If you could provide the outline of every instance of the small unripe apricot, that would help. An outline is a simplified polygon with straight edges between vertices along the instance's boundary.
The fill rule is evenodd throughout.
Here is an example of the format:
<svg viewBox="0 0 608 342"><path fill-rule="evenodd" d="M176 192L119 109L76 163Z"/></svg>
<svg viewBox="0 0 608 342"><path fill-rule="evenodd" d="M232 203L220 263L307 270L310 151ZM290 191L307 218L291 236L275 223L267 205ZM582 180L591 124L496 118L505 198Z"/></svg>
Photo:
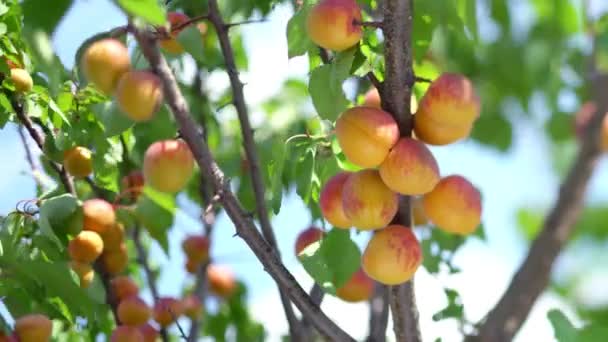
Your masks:
<svg viewBox="0 0 608 342"><path fill-rule="evenodd" d="M14 68L10 70L10 77L15 87L15 91L19 93L29 92L33 86L33 81L30 75L26 70L19 68Z"/></svg>
<svg viewBox="0 0 608 342"><path fill-rule="evenodd" d="M324 218L334 227L347 229L352 226L352 222L345 215L342 202L342 193L345 182L352 173L348 172L339 172L328 180L321 191L319 201L320 208Z"/></svg>
<svg viewBox="0 0 608 342"><path fill-rule="evenodd" d="M150 120L160 107L163 100L163 95L160 78L153 73L146 71L129 71L121 76L116 89L116 99L118 107L127 117L136 122L144 122Z"/></svg>
<svg viewBox="0 0 608 342"><path fill-rule="evenodd" d="M363 106L372 107L382 109L381 104L381 99L378 91L374 86L365 94L364 99ZM418 107L418 103L413 93L411 97L410 110L411 113L415 113Z"/></svg>
<svg viewBox="0 0 608 342"><path fill-rule="evenodd" d="M199 318L203 312L203 308L202 303L196 295L190 294L182 299L182 303L183 311L184 315L192 319Z"/></svg>
<svg viewBox="0 0 608 342"><path fill-rule="evenodd" d="M200 264L200 263L207 262L209 258L209 248L210 244L209 240L206 236L202 235L191 235L184 240L182 244L182 249L187 257L187 259Z"/></svg>
<svg viewBox="0 0 608 342"><path fill-rule="evenodd" d="M117 222L104 232L101 236L104 242L104 251L113 251L119 249L124 240L124 226L120 223Z"/></svg>
<svg viewBox="0 0 608 342"><path fill-rule="evenodd" d="M84 147L80 146L75 146L65 151L63 155L63 164L67 172L74 177L79 178L83 178L88 176L92 173L93 169L92 162L92 152L88 149Z"/></svg>
<svg viewBox="0 0 608 342"><path fill-rule="evenodd" d="M129 297L138 295L139 291L139 287L137 285L130 277L126 276L117 276L111 280L111 288L114 295L119 302Z"/></svg>
<svg viewBox="0 0 608 342"><path fill-rule="evenodd" d="M83 226L84 230L88 230L103 234L116 223L116 215L113 206L108 202L102 199L90 199L83 202L83 206L82 206L84 217Z"/></svg>
<svg viewBox="0 0 608 342"><path fill-rule="evenodd" d="M442 179L432 191L423 197L423 203L424 209L429 219L441 229L451 233L466 235L473 233L481 223L481 199L479 191L464 177L457 175L452 175Z"/></svg>
<svg viewBox="0 0 608 342"><path fill-rule="evenodd" d="M230 269L224 266L216 265L209 265L207 268L207 278L209 282L210 291L214 294L220 297L226 298L231 296L236 289L237 285L234 275Z"/></svg>
<svg viewBox="0 0 608 342"><path fill-rule="evenodd" d="M426 225L429 221L424 210L423 202L422 201L422 197L412 197L411 201L412 211L412 218L414 225L415 226Z"/></svg>
<svg viewBox="0 0 608 342"><path fill-rule="evenodd" d="M91 44L86 50L82 57L81 62L82 67L85 77L101 91L107 95L113 94L120 78L123 74L130 70L130 61L128 49L123 43L116 39L109 38L97 41Z"/></svg>
<svg viewBox="0 0 608 342"><path fill-rule="evenodd" d="M159 334L158 330L157 330L148 323L141 325L138 328L143 337L143 342L156 342L157 338L158 338Z"/></svg>
<svg viewBox="0 0 608 342"><path fill-rule="evenodd" d="M87 263L84 263L76 261L70 261L70 268L79 276L81 288L88 288L92 282L95 274L91 264Z"/></svg>
<svg viewBox="0 0 608 342"><path fill-rule="evenodd" d="M159 191L171 193L177 192L183 189L193 174L194 168L194 160L189 147L182 139L176 140L165 140L156 142L149 146L144 156L143 171L146 184Z"/></svg>
<svg viewBox="0 0 608 342"><path fill-rule="evenodd" d="M404 195L419 195L427 193L431 191L439 181L440 177L438 164L431 152L423 143L408 137L404 137L399 140L389 153L385 160L381 164L379 170L380 175L385 184L392 190Z"/></svg>
<svg viewBox="0 0 608 342"><path fill-rule="evenodd" d="M347 159L354 164L363 168L372 168L380 165L399 138L399 130L397 124L390 114L380 109L369 107L353 107L342 113L336 122L336 137L341 148Z"/></svg>
<svg viewBox="0 0 608 342"><path fill-rule="evenodd" d="M581 140L584 136L584 132L593 114L597 111L597 105L593 102L585 102L579 110L575 115L574 124L575 134L577 139ZM601 147L604 152L608 152L608 115L605 114L602 122L601 141Z"/></svg>
<svg viewBox="0 0 608 342"><path fill-rule="evenodd" d="M414 132L417 139L431 145L435 145L440 146L450 144L470 136L473 126L472 122L462 125L455 125L443 124L436 121L428 116L424 116L417 114L414 117Z"/></svg>
<svg viewBox="0 0 608 342"><path fill-rule="evenodd" d="M139 328L134 326L126 325L122 325L117 327L112 333L110 340L110 342L144 342L144 338Z"/></svg>
<svg viewBox="0 0 608 342"><path fill-rule="evenodd" d="M382 228L389 224L397 212L398 208L398 194L388 188L382 180L377 170L368 169L357 172L350 176L345 183L342 196L344 211L347 217L352 223L354 227L363 230L370 230Z"/></svg>
<svg viewBox="0 0 608 342"><path fill-rule="evenodd" d="M147 304L140 298L135 296L131 296L124 299L119 303L117 310L117 314L119 319L121 323L127 325L134 326L146 323L150 318L151 314L151 310Z"/></svg>
<svg viewBox="0 0 608 342"><path fill-rule="evenodd" d="M421 117L427 117L436 123L441 125L456 126L469 126L479 117L480 111L480 101L478 97L471 81L462 75L451 73L444 73L431 83L420 103L416 116Z"/></svg>
<svg viewBox="0 0 608 342"><path fill-rule="evenodd" d="M95 231L82 231L72 239L68 245L68 252L72 260L84 263L91 263L97 259L102 253L104 246L102 238Z"/></svg>
<svg viewBox="0 0 608 342"><path fill-rule="evenodd" d="M112 251L104 252L101 256L101 261L103 265L105 270L111 275L116 275L123 272L126 268L128 263L128 257L126 245L123 242L118 249Z"/></svg>
<svg viewBox="0 0 608 342"><path fill-rule="evenodd" d="M311 9L308 15L306 24L308 35L313 42L323 48L338 51L343 51L357 44L360 40L362 36L362 29L360 25L355 24L355 22L361 22L361 11L355 0L321 0Z"/></svg>
<svg viewBox="0 0 608 342"><path fill-rule="evenodd" d="M174 298L168 297L164 297L158 299L155 304L153 310L153 317L156 322L162 327L166 327L170 325L183 314L183 309L182 302Z"/></svg>
<svg viewBox="0 0 608 342"><path fill-rule="evenodd" d="M14 331L20 342L44 342L50 340L52 333L52 321L47 316L40 314L30 314L21 317L16 320L14 328Z"/></svg>
<svg viewBox="0 0 608 342"><path fill-rule="evenodd" d="M188 259L187 259L185 264L184 266L187 272L191 274L196 274L198 270L201 265L201 263L194 260Z"/></svg>
<svg viewBox="0 0 608 342"><path fill-rule="evenodd" d="M399 225L389 225L386 228L376 231L370 240L362 256L362 265L363 269L368 276L377 281L386 285L395 285L403 283L411 279L422 262L422 251L419 243L417 239L410 228Z"/></svg>
<svg viewBox="0 0 608 342"><path fill-rule="evenodd" d="M324 235L324 231L316 227L312 226L299 233L296 239L295 246L295 255L298 256L305 248L314 243L322 239Z"/></svg>
<svg viewBox="0 0 608 342"><path fill-rule="evenodd" d="M140 196L143 191L144 185L145 185L143 173L141 170L135 170L124 176L121 180L121 184L124 192L128 192L129 196L127 197L134 201Z"/></svg>
<svg viewBox="0 0 608 342"><path fill-rule="evenodd" d="M373 280L361 269L354 273L350 279L342 286L336 290L337 297L345 301L350 302L359 302L367 300L373 295L375 285Z"/></svg>

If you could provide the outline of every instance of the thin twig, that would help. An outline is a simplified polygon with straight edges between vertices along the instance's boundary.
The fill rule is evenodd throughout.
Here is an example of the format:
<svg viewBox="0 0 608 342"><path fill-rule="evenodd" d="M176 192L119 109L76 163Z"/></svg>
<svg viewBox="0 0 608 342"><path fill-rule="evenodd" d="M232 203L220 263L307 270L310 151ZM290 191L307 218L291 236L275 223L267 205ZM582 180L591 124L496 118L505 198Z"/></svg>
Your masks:
<svg viewBox="0 0 608 342"><path fill-rule="evenodd" d="M354 341L351 337L325 315L312 301L293 276L281 262L273 249L257 230L253 222L248 216L231 190L230 185L215 160L208 145L202 140L190 113L188 105L183 96L172 72L164 57L160 54L155 37L146 32L136 31L136 36L142 51L152 68L162 81L165 99L179 126L184 139L189 146L203 175L212 182L216 190L221 192L220 201L225 211L234 224L238 235L244 240L263 265L264 269L275 280L303 314L307 316L318 330L328 338L337 341Z"/></svg>
<svg viewBox="0 0 608 342"><path fill-rule="evenodd" d="M19 125L17 130L23 145L27 161L30 167L32 176L35 182L40 189L44 187L44 182L41 176L41 173L39 169L34 160L33 155L26 137L23 131L23 126Z"/></svg>
<svg viewBox="0 0 608 342"><path fill-rule="evenodd" d="M353 22L354 25L365 27L370 27L378 29L380 29L383 27L384 23L380 21L363 22L355 20Z"/></svg>
<svg viewBox="0 0 608 342"><path fill-rule="evenodd" d="M268 21L265 17L261 19L245 20L245 21L230 23L225 24L225 27L228 29L238 26L250 24L260 23L264 23Z"/></svg>
<svg viewBox="0 0 608 342"><path fill-rule="evenodd" d="M188 20L176 26L171 28L172 33L173 32L177 32L190 25L197 22L209 19L209 15L201 15L190 18L189 20Z"/></svg>

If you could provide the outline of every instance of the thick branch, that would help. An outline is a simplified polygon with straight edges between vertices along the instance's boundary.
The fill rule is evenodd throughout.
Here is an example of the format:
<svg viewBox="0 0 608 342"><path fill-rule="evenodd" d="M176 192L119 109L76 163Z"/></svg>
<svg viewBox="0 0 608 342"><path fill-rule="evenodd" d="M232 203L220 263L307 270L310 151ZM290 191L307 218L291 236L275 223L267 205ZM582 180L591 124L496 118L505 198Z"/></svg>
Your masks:
<svg viewBox="0 0 608 342"><path fill-rule="evenodd" d="M534 303L549 283L551 270L554 262L561 250L572 234L577 219L582 209L586 190L597 160L601 154L600 143L600 135L603 118L608 108L608 99L605 95L608 85L608 75L596 76L592 86L597 110L587 125L578 156L560 188L558 200L545 219L542 230L531 246L526 258L514 276L507 290L495 307L488 315L485 321L479 330L479 340L496 342L511 341L527 317Z"/></svg>
<svg viewBox="0 0 608 342"><path fill-rule="evenodd" d="M227 214L234 224L238 235L245 241L263 265L265 269L279 285L284 292L295 304L303 314L308 317L318 330L332 340L337 341L354 341L351 337L327 317L311 299L281 262L274 250L260 234L232 192L228 182L213 157L208 145L203 141L189 112L188 106L164 57L159 53L157 43L154 37L144 32L136 32L137 39L144 55L160 78L162 82L166 101L179 125L183 138L189 146L204 176L211 181Z"/></svg>
<svg viewBox="0 0 608 342"><path fill-rule="evenodd" d="M376 283L374 294L370 300L370 312L369 327L370 325L369 335L367 339L368 342L384 342L386 339L386 333L388 321L389 304L388 287L380 283Z"/></svg>

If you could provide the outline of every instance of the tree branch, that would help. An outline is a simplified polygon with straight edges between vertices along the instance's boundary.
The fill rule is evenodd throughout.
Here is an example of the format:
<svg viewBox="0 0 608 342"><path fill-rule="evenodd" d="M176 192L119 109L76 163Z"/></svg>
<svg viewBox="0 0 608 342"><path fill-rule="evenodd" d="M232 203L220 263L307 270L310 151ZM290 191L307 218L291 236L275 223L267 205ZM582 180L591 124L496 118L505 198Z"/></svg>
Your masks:
<svg viewBox="0 0 608 342"><path fill-rule="evenodd" d="M29 145L26 137L23 131L23 126L19 125L17 130L23 145L25 153L26 159L30 167L32 175L37 186L40 189L44 188L44 182L41 176L41 173L36 164L34 160L32 152Z"/></svg>
<svg viewBox="0 0 608 342"><path fill-rule="evenodd" d="M274 250L260 234L232 192L228 182L213 157L208 145L202 139L190 114L188 106L166 61L158 50L157 42L153 36L145 32L136 31L136 37L143 53L153 69L161 79L165 96L165 100L179 125L183 138L191 149L196 161L205 177L212 181L220 202L235 226L237 235L245 241L263 265L265 270L271 275L285 293L295 304L303 314L308 317L318 330L327 337L335 341L354 341L351 337L327 317L311 299L281 262Z"/></svg>
<svg viewBox="0 0 608 342"><path fill-rule="evenodd" d="M374 293L370 301L370 317L369 324L370 328L369 335L367 339L368 342L384 342L386 339L386 333L388 321L389 303L388 287L380 283L376 283Z"/></svg>

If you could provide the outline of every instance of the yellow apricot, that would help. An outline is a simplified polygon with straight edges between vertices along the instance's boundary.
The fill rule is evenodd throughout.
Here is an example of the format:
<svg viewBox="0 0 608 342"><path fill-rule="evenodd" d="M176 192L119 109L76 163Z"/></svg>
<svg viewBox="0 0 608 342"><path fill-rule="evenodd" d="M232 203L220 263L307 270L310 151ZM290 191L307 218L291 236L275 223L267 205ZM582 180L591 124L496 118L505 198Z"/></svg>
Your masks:
<svg viewBox="0 0 608 342"><path fill-rule="evenodd" d="M471 133L473 126L473 124L456 125L444 124L437 122L428 116L423 116L418 113L414 117L414 132L417 139L428 144L440 146L450 144L468 137Z"/></svg>
<svg viewBox="0 0 608 342"><path fill-rule="evenodd" d="M189 260L192 260L197 263L202 263L208 261L209 257L209 252L210 242L207 236L201 235L189 235L182 243L182 249Z"/></svg>
<svg viewBox="0 0 608 342"><path fill-rule="evenodd" d="M107 230L111 229L116 222L116 215L112 204L102 199L93 198L95 199L84 200L82 208L84 216L83 225L83 229L96 232L103 235Z"/></svg>
<svg viewBox="0 0 608 342"><path fill-rule="evenodd" d="M120 223L117 222L104 232L101 236L104 242L104 251L111 251L119 249L124 240L124 226Z"/></svg>
<svg viewBox="0 0 608 342"><path fill-rule="evenodd" d="M81 64L85 77L92 83L102 92L107 95L112 95L114 92L121 76L130 69L130 59L127 47L117 39L107 38L92 43L86 50L82 56L81 60Z"/></svg>
<svg viewBox="0 0 608 342"><path fill-rule="evenodd" d="M110 281L112 292L116 298L120 301L124 299L132 296L136 296L139 292L139 288L135 282L131 278L127 276L118 276L114 278Z"/></svg>
<svg viewBox="0 0 608 342"><path fill-rule="evenodd" d="M136 296L132 296L124 299L120 302L117 308L117 315L121 323L127 325L133 326L143 324L147 322L151 316L151 309L143 300Z"/></svg>
<svg viewBox="0 0 608 342"><path fill-rule="evenodd" d="M373 280L361 269L358 269L352 276L345 284L336 290L337 297L345 301L350 302L359 302L364 301L370 299L373 294L375 285Z"/></svg>
<svg viewBox="0 0 608 342"><path fill-rule="evenodd" d="M10 71L10 77L15 87L15 91L19 93L29 92L33 86L33 81L30 75L26 70L19 68L12 68Z"/></svg>
<svg viewBox="0 0 608 342"><path fill-rule="evenodd" d="M76 261L71 261L70 264L71 269L79 276L80 281L80 285L83 289L89 287L93 280L95 274L91 264L87 263L84 263Z"/></svg>
<svg viewBox="0 0 608 342"><path fill-rule="evenodd" d="M40 314L29 314L18 318L15 322L14 331L20 342L44 342L50 340L52 333L52 321L47 316Z"/></svg>
<svg viewBox="0 0 608 342"><path fill-rule="evenodd" d="M111 275L116 275L122 272L126 269L128 262L128 257L126 245L123 242L118 249L110 251L104 252L101 256L101 261L103 266L107 273Z"/></svg>
<svg viewBox="0 0 608 342"><path fill-rule="evenodd" d="M63 164L67 172L74 177L79 178L83 178L88 176L92 173L93 169L92 160L92 154L91 150L81 146L75 146L65 151L63 155Z"/></svg>
<svg viewBox="0 0 608 342"><path fill-rule="evenodd" d="M70 241L68 245L68 252L72 260L78 261L84 263L91 263L97 259L101 254L103 250L103 240L95 231L82 231Z"/></svg>
<svg viewBox="0 0 608 342"><path fill-rule="evenodd" d="M339 172L328 180L324 186L320 194L319 203L323 217L334 227L347 229L351 227L352 225L351 221L345 215L342 202L342 193L345 182L352 173L348 172Z"/></svg>
<svg viewBox="0 0 608 342"><path fill-rule="evenodd" d="M361 11L355 0L320 0L309 12L306 23L307 32L311 40L316 44L323 48L337 51L343 51L357 44L362 39L362 29L360 25L355 24L355 21L362 22Z"/></svg>
<svg viewBox="0 0 608 342"><path fill-rule="evenodd" d="M111 335L110 342L144 342L144 338L139 328L134 326L122 325L115 328Z"/></svg>
<svg viewBox="0 0 608 342"><path fill-rule="evenodd" d="M381 99L378 91L374 86L365 94L364 99L363 106L372 107L382 109L381 104ZM410 112L415 113L418 107L418 103L416 98L414 94L412 94L411 99L410 108Z"/></svg>
<svg viewBox="0 0 608 342"><path fill-rule="evenodd" d="M129 71L122 75L117 85L116 92L116 99L118 107L127 117L136 122L143 122L151 120L154 115L158 110L163 100L163 93L160 78L153 73L146 71Z"/></svg>
<svg viewBox="0 0 608 342"><path fill-rule="evenodd" d="M176 140L165 140L156 142L150 145L147 150L144 157L143 168L145 183L159 191L171 193L178 192L183 189L191 177L194 171L194 159L188 146L182 139Z"/></svg>

